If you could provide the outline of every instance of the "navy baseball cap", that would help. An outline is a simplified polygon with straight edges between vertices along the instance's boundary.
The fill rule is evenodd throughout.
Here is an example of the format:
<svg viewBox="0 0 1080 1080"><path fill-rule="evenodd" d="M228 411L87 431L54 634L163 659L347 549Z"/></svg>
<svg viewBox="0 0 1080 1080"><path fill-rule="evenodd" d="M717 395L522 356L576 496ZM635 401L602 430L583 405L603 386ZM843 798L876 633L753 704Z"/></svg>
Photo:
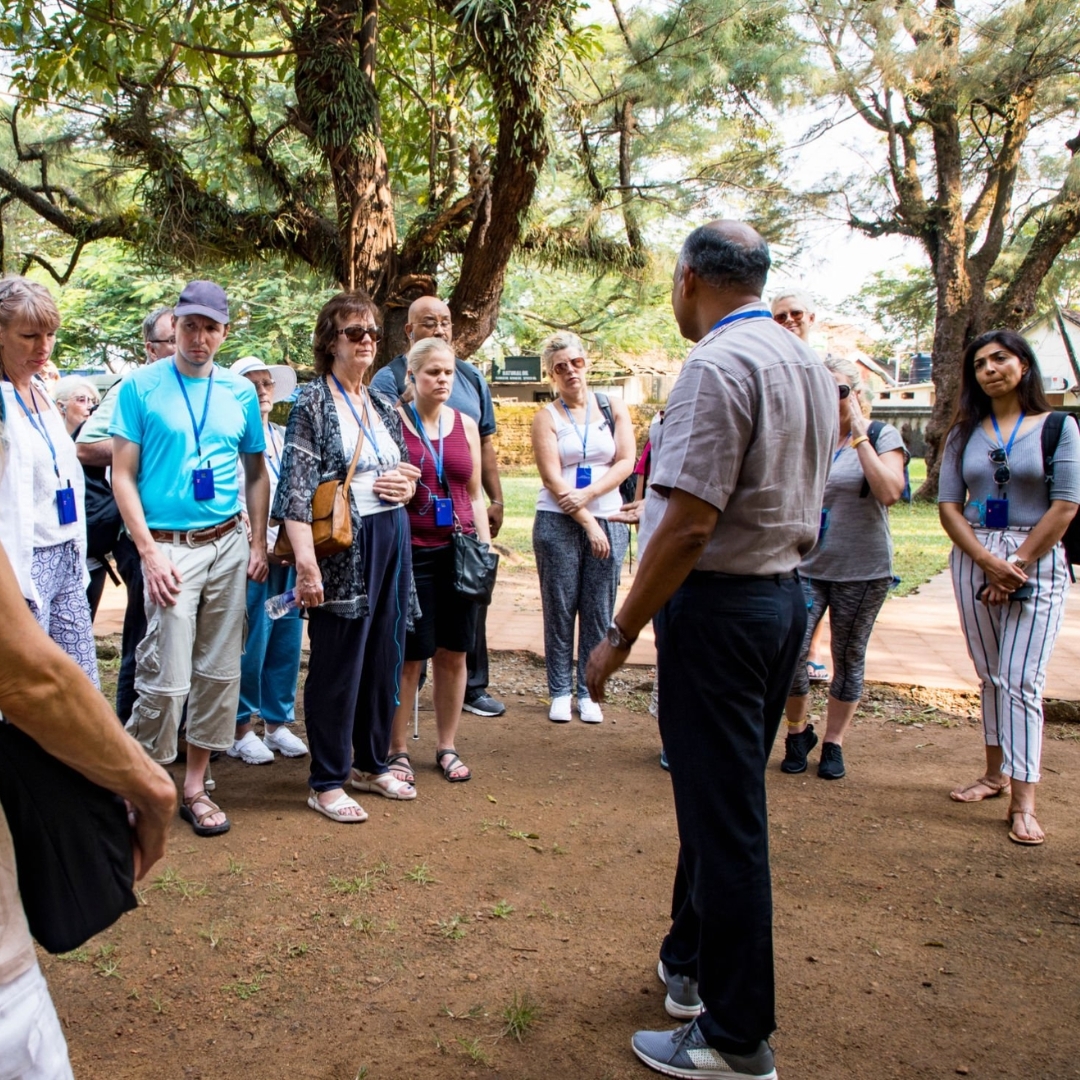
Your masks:
<svg viewBox="0 0 1080 1080"><path fill-rule="evenodd" d="M208 281L194 281L185 286L173 311L176 318L192 314L201 315L226 325L230 322L228 302L224 289L215 283Z"/></svg>

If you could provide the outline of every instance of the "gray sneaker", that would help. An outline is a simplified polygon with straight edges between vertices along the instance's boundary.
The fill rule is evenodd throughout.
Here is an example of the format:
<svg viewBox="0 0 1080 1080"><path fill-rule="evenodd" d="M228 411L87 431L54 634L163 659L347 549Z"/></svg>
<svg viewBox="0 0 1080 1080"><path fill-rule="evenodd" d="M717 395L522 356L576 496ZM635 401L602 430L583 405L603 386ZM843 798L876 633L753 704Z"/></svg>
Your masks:
<svg viewBox="0 0 1080 1080"><path fill-rule="evenodd" d="M750 1055L738 1055L717 1050L706 1043L696 1020L674 1031L639 1031L632 1037L632 1051L648 1066L668 1076L722 1080L777 1080L772 1049L765 1040L761 1042L756 1052Z"/></svg>
<svg viewBox="0 0 1080 1080"><path fill-rule="evenodd" d="M667 988L667 994L664 1002L667 1013L676 1019L691 1020L697 1017L704 1007L699 996L697 980L687 976L670 973L661 959L658 963L657 975Z"/></svg>

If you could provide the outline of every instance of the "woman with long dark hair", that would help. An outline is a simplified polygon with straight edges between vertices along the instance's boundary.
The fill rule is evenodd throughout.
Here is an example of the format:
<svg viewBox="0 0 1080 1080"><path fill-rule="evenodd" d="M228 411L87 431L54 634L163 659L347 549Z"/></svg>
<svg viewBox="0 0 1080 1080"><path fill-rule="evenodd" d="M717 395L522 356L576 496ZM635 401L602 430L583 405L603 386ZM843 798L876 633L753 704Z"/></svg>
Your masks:
<svg viewBox="0 0 1080 1080"><path fill-rule="evenodd" d="M1066 423L1052 457L1051 477L1047 478L1042 449L1042 430L1050 411L1037 360L1026 339L1011 330L994 330L975 338L964 352L958 409L945 444L939 483L939 517L954 546L950 558L954 589L969 652L980 680L987 771L978 780L949 792L952 800L967 803L1009 794L1009 838L1018 844L1039 845L1046 839L1035 815L1035 789L1040 777L1042 734L1042 694L1047 666L1061 623L1069 574L1060 541L1080 502L1080 436L1074 423Z"/></svg>

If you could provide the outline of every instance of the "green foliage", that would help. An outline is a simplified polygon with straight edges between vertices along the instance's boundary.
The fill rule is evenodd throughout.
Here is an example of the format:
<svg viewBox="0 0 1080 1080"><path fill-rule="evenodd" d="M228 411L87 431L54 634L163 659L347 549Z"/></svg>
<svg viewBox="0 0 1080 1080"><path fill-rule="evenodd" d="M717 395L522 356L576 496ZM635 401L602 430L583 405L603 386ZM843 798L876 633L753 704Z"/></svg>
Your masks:
<svg viewBox="0 0 1080 1080"><path fill-rule="evenodd" d="M845 310L865 315L872 319L885 333L882 353L876 357L887 361L898 351L906 352L926 350L931 346L936 308L936 287L931 273L928 267L905 266L903 277L894 276L887 271L878 271L870 275L858 293L845 303Z"/></svg>

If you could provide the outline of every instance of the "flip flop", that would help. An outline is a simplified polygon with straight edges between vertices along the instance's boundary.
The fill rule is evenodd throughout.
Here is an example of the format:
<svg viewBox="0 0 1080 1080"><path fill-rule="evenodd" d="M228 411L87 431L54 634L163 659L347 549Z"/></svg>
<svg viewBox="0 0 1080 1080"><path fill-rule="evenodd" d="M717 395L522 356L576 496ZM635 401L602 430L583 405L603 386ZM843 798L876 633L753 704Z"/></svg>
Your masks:
<svg viewBox="0 0 1080 1080"><path fill-rule="evenodd" d="M205 837L220 835L226 832L231 828L231 824L227 818L224 822L211 826L202 824L209 817L222 812L220 807L215 804L204 789L191 797L183 797L179 810L180 817L191 825L195 835ZM200 803L210 809L200 814L194 810L194 806Z"/></svg>
<svg viewBox="0 0 1080 1080"><path fill-rule="evenodd" d="M1045 842L1045 836L1040 838L1022 837L1015 832L1013 821L1016 816L1020 816L1025 819L1029 818L1037 822L1036 813L1017 809L1010 809L1007 819L1010 825L1009 839L1015 843L1025 846L1039 846ZM1022 821L1026 828L1027 822Z"/></svg>
<svg viewBox="0 0 1080 1080"><path fill-rule="evenodd" d="M458 756L454 748L447 748L436 752L436 765L443 773L445 779L450 783L465 782L471 779L471 773ZM452 772L462 768L466 769L465 775L453 776ZM451 759L447 764L443 765L443 760L448 754Z"/></svg>
<svg viewBox="0 0 1080 1080"><path fill-rule="evenodd" d="M360 823L367 820L368 816L354 799L344 793L328 806L320 803L316 792L311 791L308 798L307 803L310 808L334 821L341 823ZM344 814L341 812L350 806L359 808L362 812L358 815Z"/></svg>
<svg viewBox="0 0 1080 1080"><path fill-rule="evenodd" d="M1010 794L1011 790L1011 783L1009 779L999 782L993 781L989 777L983 776L962 788L954 789L948 793L951 800L963 803L973 803ZM988 789L988 794L970 794L980 787Z"/></svg>
<svg viewBox="0 0 1080 1080"><path fill-rule="evenodd" d="M817 682L828 681L830 677L825 665L809 661L806 663L808 679L813 682Z"/></svg>

